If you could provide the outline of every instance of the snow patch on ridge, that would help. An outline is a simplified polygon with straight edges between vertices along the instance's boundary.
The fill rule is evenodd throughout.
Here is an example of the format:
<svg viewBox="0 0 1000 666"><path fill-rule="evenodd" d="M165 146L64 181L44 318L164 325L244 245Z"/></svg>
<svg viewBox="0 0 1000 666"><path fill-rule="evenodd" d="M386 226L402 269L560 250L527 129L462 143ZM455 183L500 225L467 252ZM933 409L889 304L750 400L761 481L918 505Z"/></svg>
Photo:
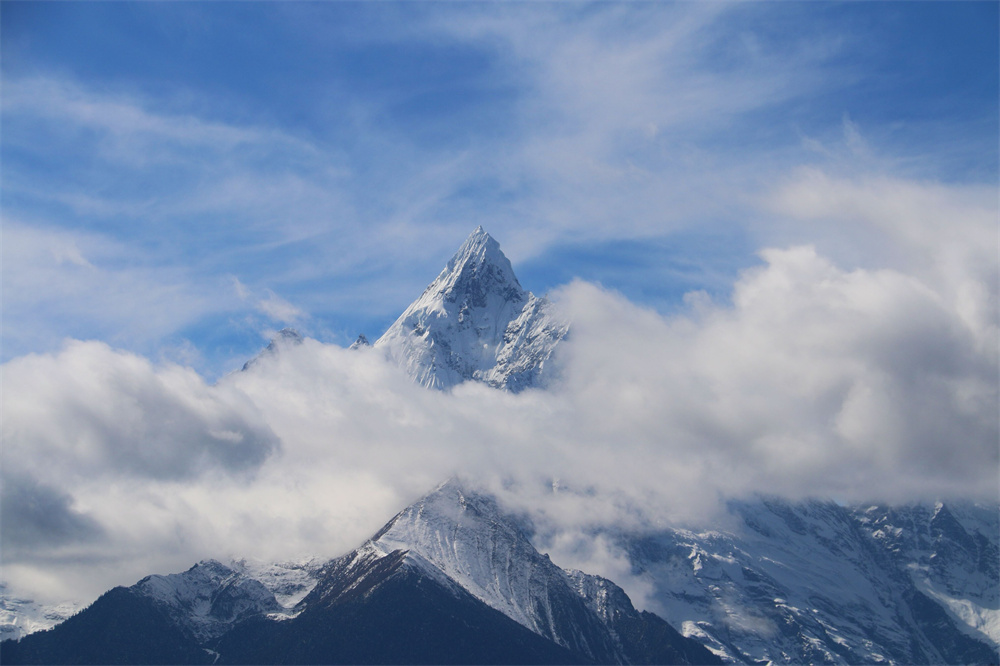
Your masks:
<svg viewBox="0 0 1000 666"><path fill-rule="evenodd" d="M178 623L191 631L201 641L221 635L235 622L244 618L271 613L281 613L285 610L270 591L260 582L215 560L205 560L195 565L185 572L177 574L147 576L136 584L135 589L165 607Z"/></svg>

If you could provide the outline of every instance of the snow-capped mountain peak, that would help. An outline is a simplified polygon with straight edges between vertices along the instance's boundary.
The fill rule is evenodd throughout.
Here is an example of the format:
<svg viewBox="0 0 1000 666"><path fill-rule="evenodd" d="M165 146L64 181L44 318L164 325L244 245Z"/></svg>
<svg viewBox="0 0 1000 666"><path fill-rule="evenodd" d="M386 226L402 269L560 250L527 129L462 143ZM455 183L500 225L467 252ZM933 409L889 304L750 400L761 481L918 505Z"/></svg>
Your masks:
<svg viewBox="0 0 1000 666"><path fill-rule="evenodd" d="M403 563L446 586L456 586L529 630L595 663L632 663L642 659L637 651L646 649L634 641L633 631L642 626L642 631L661 632L655 660L667 659L672 662L712 662L714 656L684 639L658 617L637 612L626 594L617 585L600 577L563 569L535 549L518 520L504 512L493 497L466 489L458 479L451 479L395 516L357 553L382 553L384 557L403 557Z"/></svg>
<svg viewBox="0 0 1000 666"><path fill-rule="evenodd" d="M536 297L522 288L499 244L481 227L477 227L437 277L374 344L381 348L419 383L430 388L446 389L468 380L482 381L496 387L516 391L539 384L543 368L555 346L566 334L568 327L554 316L546 299Z"/></svg>
<svg viewBox="0 0 1000 666"><path fill-rule="evenodd" d="M491 498L466 492L459 480L452 479L399 513L373 537L372 543L385 552L403 550L431 562L476 597L523 625L537 631L537 622L530 612L530 578L542 558L526 538L509 520L502 517L499 508ZM512 570L510 565L516 562L520 564Z"/></svg>
<svg viewBox="0 0 1000 666"><path fill-rule="evenodd" d="M516 277L510 262L501 250L498 242L479 226L466 240L438 277L425 291L425 295L441 296L453 302L467 297L471 306L485 306L489 295L498 294L507 301L516 303L525 301L527 296Z"/></svg>
<svg viewBox="0 0 1000 666"><path fill-rule="evenodd" d="M371 346L369 340L362 332L355 341L355 342L350 345L349 349L353 350L358 349L366 348Z"/></svg>

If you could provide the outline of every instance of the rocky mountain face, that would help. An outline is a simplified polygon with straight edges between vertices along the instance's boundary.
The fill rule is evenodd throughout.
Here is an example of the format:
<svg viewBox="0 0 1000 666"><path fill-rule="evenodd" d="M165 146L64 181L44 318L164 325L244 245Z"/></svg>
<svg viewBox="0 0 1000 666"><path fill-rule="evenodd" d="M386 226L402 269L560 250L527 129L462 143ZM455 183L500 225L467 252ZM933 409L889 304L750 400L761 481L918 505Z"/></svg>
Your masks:
<svg viewBox="0 0 1000 666"><path fill-rule="evenodd" d="M916 590L943 608L972 637L989 642L995 647L1000 646L1000 515L996 507L963 502L939 504L898 507L872 506L854 509L853 514L867 534L888 551L895 565L907 573Z"/></svg>
<svg viewBox="0 0 1000 666"><path fill-rule="evenodd" d="M655 614L636 611L625 593L612 582L580 572L563 570L535 550L515 519L503 513L491 497L466 491L457 481L450 481L402 512L357 550L319 566L249 567L242 563L201 562L182 574L146 577L130 588L114 588L82 612L55 628L0 645L3 663L608 663L721 663L709 650L682 636Z"/></svg>
<svg viewBox="0 0 1000 666"><path fill-rule="evenodd" d="M670 529L643 535L617 534L618 543L628 554L635 572L654 584L653 601L666 619L728 661L748 663L806 663L984 664L997 663L996 596L1000 583L997 574L997 513L970 506L963 509L971 517L966 527L940 518L946 507L850 508L831 502L810 501L793 503L776 498L759 498L753 501L732 502L729 508L739 527L727 531Z"/></svg>
<svg viewBox="0 0 1000 666"><path fill-rule="evenodd" d="M492 497L466 491L457 481L451 481L397 515L373 539L371 545L383 553L404 550L417 566L428 563L484 603L525 627L593 663L646 663L653 654L652 663L713 663L714 657L693 641L687 641L661 619L649 613L638 613L623 590L606 579L560 568L534 548L527 533L516 520L504 514ZM654 644L639 636L660 636Z"/></svg>
<svg viewBox="0 0 1000 666"><path fill-rule="evenodd" d="M252 566L245 561L233 562L228 566L209 559L193 566L185 572L179 574L146 576L130 589L151 600L176 620L177 625L201 644L222 635L242 620L253 617L267 617L278 620L293 616L295 604L305 596L315 585L319 565L312 563L282 563Z"/></svg>
<svg viewBox="0 0 1000 666"><path fill-rule="evenodd" d="M481 381L494 387L516 392L532 387L541 387L551 369L549 362L556 345L567 335L568 326L556 317L549 302L522 289L508 260L495 240L479 226L469 237L441 273L374 344L408 372L421 385L438 389L447 389L468 380Z"/></svg>

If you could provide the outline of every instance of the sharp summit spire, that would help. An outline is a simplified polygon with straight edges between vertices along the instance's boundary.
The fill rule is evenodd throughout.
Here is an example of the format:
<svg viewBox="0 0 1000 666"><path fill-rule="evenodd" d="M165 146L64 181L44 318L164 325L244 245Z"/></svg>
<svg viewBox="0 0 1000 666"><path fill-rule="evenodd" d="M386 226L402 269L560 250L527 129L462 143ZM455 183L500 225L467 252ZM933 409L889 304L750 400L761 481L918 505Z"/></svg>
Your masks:
<svg viewBox="0 0 1000 666"><path fill-rule="evenodd" d="M430 388L446 389L468 380L482 381L499 388L515 391L540 384L544 365L556 345L566 334L567 326L553 318L548 300L536 297L522 288L509 261L496 241L479 225L470 235L436 278L373 346L383 349L419 383Z"/></svg>

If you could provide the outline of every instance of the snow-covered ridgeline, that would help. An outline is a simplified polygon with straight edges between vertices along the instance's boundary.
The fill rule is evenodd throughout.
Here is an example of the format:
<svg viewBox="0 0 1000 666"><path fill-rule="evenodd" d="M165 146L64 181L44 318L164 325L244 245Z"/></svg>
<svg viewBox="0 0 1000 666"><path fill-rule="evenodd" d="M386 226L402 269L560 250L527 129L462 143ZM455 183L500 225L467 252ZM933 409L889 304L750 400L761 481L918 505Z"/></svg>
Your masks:
<svg viewBox="0 0 1000 666"><path fill-rule="evenodd" d="M729 505L737 524L722 530L663 529L654 533L606 534L618 541L633 563L633 573L649 582L651 609L726 661L793 663L994 663L997 652L991 637L998 589L996 511L973 505L850 508L829 502L758 498ZM180 574L147 577L132 588L167 608L177 624L201 640L216 638L248 617L293 618L311 608L357 602L399 573L452 592L456 599L471 595L526 628L578 654L624 664L634 658L636 645L625 641L659 622L640 615L618 585L596 576L564 570L534 548L522 521L504 512L495 500L451 480L401 512L358 550L320 565L317 561L279 564L205 561Z"/></svg>
<svg viewBox="0 0 1000 666"><path fill-rule="evenodd" d="M317 575L323 563L319 558L312 557L300 560L276 562L268 562L250 559L243 559L232 561L229 566L245 577L259 581L274 597L283 610L270 615L278 620L296 615L299 604L317 584Z"/></svg>

